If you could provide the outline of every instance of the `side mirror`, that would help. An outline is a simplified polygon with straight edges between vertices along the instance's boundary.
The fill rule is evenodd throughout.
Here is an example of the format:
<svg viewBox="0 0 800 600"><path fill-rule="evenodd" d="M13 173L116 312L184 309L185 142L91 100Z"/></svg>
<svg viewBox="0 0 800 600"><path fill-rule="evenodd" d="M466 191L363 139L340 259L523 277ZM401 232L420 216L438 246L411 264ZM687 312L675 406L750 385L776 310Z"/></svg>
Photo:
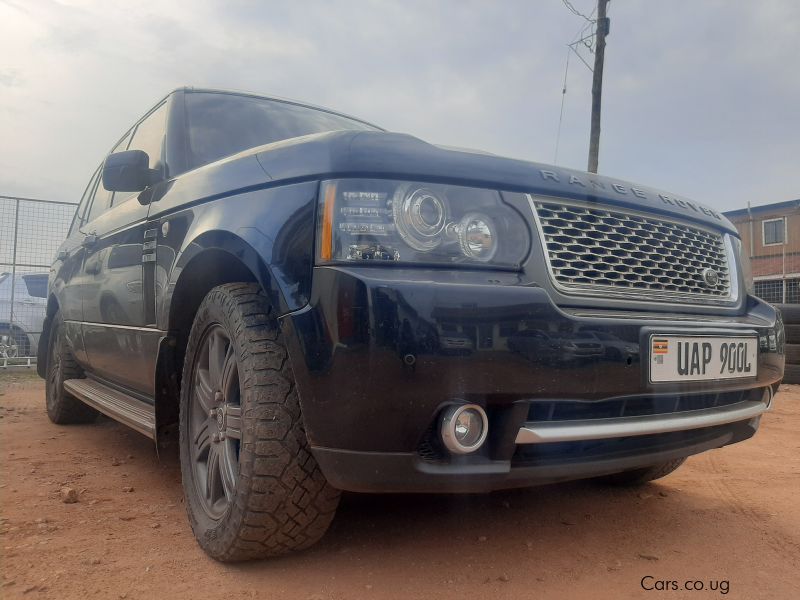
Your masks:
<svg viewBox="0 0 800 600"><path fill-rule="evenodd" d="M102 182L105 189L111 191L135 192L143 190L158 180L158 171L149 168L149 158L146 152L139 150L129 150L112 154L107 157L103 166L102 175Z"/></svg>

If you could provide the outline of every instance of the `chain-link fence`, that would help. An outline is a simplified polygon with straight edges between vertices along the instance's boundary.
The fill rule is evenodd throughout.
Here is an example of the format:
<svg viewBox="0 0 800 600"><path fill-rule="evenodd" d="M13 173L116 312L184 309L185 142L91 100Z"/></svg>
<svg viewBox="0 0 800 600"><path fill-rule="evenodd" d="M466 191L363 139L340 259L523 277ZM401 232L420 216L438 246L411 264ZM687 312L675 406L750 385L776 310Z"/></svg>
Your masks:
<svg viewBox="0 0 800 600"><path fill-rule="evenodd" d="M45 316L47 299L47 283L50 266L58 247L65 238L76 209L76 204L5 196L0 196L0 368L12 365L30 365L34 362Z"/></svg>
<svg viewBox="0 0 800 600"><path fill-rule="evenodd" d="M800 278L789 278L785 279L779 279L759 280L755 282L755 294L762 299L770 303L787 304L800 304Z"/></svg>

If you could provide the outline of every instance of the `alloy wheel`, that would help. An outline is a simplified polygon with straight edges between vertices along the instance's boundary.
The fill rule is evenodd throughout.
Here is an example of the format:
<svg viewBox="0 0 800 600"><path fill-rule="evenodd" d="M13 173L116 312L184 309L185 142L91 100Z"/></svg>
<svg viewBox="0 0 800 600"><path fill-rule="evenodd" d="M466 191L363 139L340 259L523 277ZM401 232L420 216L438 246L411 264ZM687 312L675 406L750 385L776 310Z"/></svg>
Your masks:
<svg viewBox="0 0 800 600"><path fill-rule="evenodd" d="M224 515L233 499L238 479L239 459L239 450L241 438L241 412L239 374L233 345L229 336L221 325L213 324L206 332L195 360L192 376L188 425L191 456L195 485L205 512L213 519L218 520Z"/></svg>
<svg viewBox="0 0 800 600"><path fill-rule="evenodd" d="M14 336L15 335L3 333L4 334L0 334L0 357L5 358L17 358L19 354L19 347Z"/></svg>

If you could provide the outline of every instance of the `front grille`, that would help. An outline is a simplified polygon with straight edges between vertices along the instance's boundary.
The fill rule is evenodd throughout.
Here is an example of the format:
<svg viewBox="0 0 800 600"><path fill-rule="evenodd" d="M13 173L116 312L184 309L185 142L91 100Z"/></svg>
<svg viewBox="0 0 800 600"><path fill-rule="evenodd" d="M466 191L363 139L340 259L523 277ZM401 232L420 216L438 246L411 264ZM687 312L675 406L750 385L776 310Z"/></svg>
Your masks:
<svg viewBox="0 0 800 600"><path fill-rule="evenodd" d="M679 413L690 411L724 407L746 401L752 397L750 390L705 394L650 396L631 397L592 401L564 400L534 400L530 402L527 418L528 422L542 422L586 420L611 418L649 416Z"/></svg>
<svg viewBox="0 0 800 600"><path fill-rule="evenodd" d="M717 301L731 297L731 277L725 244L720 234L696 226L601 206L593 206L541 199L534 204L553 280L568 293L572 292L668 298L687 297L701 301ZM709 283L713 278L712 270L719 280L716 284Z"/></svg>

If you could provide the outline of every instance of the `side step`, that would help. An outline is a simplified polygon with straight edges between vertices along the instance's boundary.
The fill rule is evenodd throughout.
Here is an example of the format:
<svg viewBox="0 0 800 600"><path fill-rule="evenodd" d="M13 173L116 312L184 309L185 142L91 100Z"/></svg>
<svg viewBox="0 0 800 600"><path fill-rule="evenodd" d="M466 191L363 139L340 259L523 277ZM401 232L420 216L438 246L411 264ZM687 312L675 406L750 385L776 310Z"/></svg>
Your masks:
<svg viewBox="0 0 800 600"><path fill-rule="evenodd" d="M154 440L156 439L155 410L154 406L108 386L90 379L70 379L63 382L65 391L92 407L110 417L130 427Z"/></svg>

